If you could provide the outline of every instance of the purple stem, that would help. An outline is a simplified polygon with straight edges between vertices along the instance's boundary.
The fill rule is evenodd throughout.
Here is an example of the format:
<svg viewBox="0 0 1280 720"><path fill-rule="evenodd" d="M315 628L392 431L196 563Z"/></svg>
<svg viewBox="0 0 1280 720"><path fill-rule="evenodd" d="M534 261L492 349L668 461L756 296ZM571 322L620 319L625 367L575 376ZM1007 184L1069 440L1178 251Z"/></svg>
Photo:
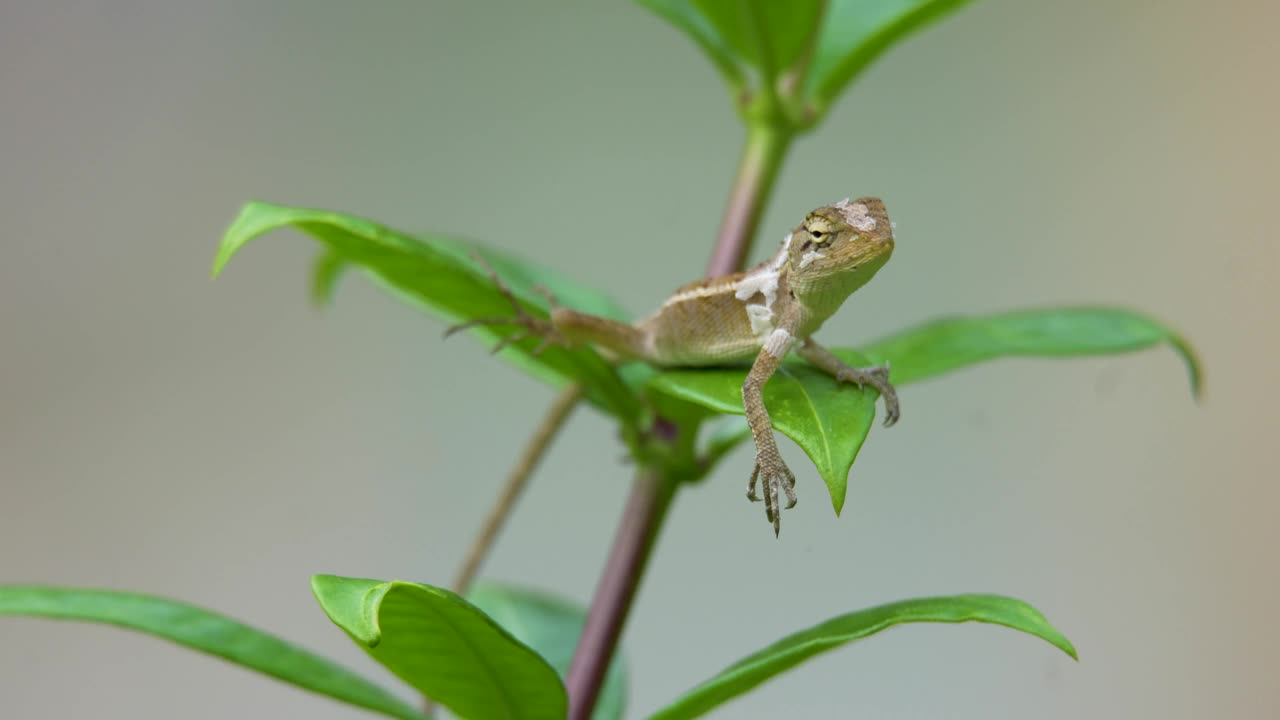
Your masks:
<svg viewBox="0 0 1280 720"><path fill-rule="evenodd" d="M566 680L569 703L569 720L589 720L623 629L652 548L678 484L664 475L662 467L641 467L636 475L602 575L598 583ZM790 133L773 127L754 126L750 129L745 149L723 218L721 230L707 270L708 277L730 274L741 269L749 252L763 208L790 140Z"/></svg>
<svg viewBox="0 0 1280 720"><path fill-rule="evenodd" d="M664 518L674 492L674 485L665 478L660 468L641 468L637 473L602 576L600 580L566 679L570 705L569 720L589 720L610 662L614 653L633 599L648 560L658 530Z"/></svg>

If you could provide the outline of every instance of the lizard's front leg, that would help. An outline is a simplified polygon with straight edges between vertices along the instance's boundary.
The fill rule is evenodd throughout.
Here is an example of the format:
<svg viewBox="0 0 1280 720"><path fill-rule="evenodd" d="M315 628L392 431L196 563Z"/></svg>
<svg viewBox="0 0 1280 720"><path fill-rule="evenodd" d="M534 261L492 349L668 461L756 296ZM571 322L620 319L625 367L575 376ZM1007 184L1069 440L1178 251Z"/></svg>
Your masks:
<svg viewBox="0 0 1280 720"><path fill-rule="evenodd" d="M887 427L896 423L900 416L898 399L895 389L889 380L889 366L877 366L862 368L856 368L846 364L831 352L810 338L806 338L797 350L797 354L819 369L835 377L838 382L851 382L859 386L869 385L877 390L883 399L886 413L884 424Z"/></svg>
<svg viewBox="0 0 1280 720"><path fill-rule="evenodd" d="M756 482L760 481L764 495L767 519L772 523L776 537L780 530L779 488L785 493L788 500L787 508L793 507L796 502L794 475L784 463L777 448L769 415L763 401L763 387L772 376L794 343L794 337L787 329L779 328L770 334L745 379L742 390L745 413L751 430L756 449L755 465L749 483L747 497L756 502Z"/></svg>

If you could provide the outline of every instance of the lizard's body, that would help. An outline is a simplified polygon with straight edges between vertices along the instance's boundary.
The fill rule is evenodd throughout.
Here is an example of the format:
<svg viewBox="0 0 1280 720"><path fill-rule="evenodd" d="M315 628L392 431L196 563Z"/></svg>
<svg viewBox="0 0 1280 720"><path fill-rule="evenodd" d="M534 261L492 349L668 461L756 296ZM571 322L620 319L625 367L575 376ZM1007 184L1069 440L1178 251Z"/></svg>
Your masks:
<svg viewBox="0 0 1280 720"><path fill-rule="evenodd" d="M675 291L656 312L633 325L564 308L554 308L549 322L526 316L516 319L531 331L569 344L588 343L619 359L640 360L659 367L712 366L755 359L743 387L744 408L757 447L756 463L747 494L754 501L757 477L763 482L767 515L777 532L779 525L778 490L786 492L790 506L795 503L794 478L777 451L767 410L763 404L762 387L793 347L802 358L839 380L874 386L886 402L886 425L894 423L898 415L896 394L888 380L888 368L851 368L809 337L836 312L848 296L868 281L890 256L894 245L891 224L880 199L865 198L852 202L846 200L814 210L787 237L773 258L745 272L691 283ZM504 320L491 318L464 324L499 323Z"/></svg>

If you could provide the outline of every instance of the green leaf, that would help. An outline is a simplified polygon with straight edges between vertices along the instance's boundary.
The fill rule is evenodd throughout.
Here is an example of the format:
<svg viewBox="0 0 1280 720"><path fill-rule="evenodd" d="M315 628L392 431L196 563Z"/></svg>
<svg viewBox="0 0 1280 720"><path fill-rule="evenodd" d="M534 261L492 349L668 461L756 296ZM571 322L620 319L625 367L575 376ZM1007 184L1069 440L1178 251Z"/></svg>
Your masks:
<svg viewBox="0 0 1280 720"><path fill-rule="evenodd" d="M319 305L326 305L332 301L337 285L344 271L348 268L348 264L341 254L330 250L325 250L318 255L313 263L311 293L313 302Z"/></svg>
<svg viewBox="0 0 1280 720"><path fill-rule="evenodd" d="M781 74L795 65L816 34L822 10L823 0L789 0L785 3L768 0L639 0L642 4L686 34L704 51L720 71L736 94L747 86L747 77L753 78L757 87L776 88Z"/></svg>
<svg viewBox="0 0 1280 720"><path fill-rule="evenodd" d="M1160 344L1169 344L1186 363L1193 395L1199 395L1201 388L1201 369L1192 347L1171 329L1143 315L1122 309L1085 307L1019 311L991 315L940 319L883 338L862 349L861 354L879 363L890 362L892 380L897 386L918 381L983 361L1003 357L1065 357L1112 354L1139 350ZM836 351L849 361L852 351Z"/></svg>
<svg viewBox="0 0 1280 720"><path fill-rule="evenodd" d="M789 636L735 663L652 716L650 720L677 720L697 717L733 698L745 693L777 675L816 655L871 635L897 624L912 622L932 622L955 623L973 621L1001 625L1044 639L1074 659L1078 659L1073 645L1033 607L1019 600L995 595L959 595L901 601L843 615Z"/></svg>
<svg viewBox="0 0 1280 720"><path fill-rule="evenodd" d="M745 87L746 82L734 52L720 32L699 10L691 0L639 0L640 3L689 36L706 54L720 72L731 89L739 90Z"/></svg>
<svg viewBox="0 0 1280 720"><path fill-rule="evenodd" d="M313 295L326 297L342 265L357 266L399 297L450 322L489 316L506 317L514 313L508 300L497 290L484 268L471 257L477 252L496 272L530 314L547 317L548 302L536 289L539 285L551 291L563 306L618 319L626 319L619 305L603 294L572 282L559 275L482 246L439 235L410 236L357 217L326 211L253 203L246 205L225 235L212 268L215 277L249 241L280 228L293 227L317 239L326 251L314 273ZM532 337L504 349L500 356L542 380L558 386L578 379L586 384L589 398L598 406L629 423L640 412L635 394L627 389L609 363L587 346L571 349L553 345L537 356L532 353L541 341ZM511 327L481 327L471 331L490 347L516 330Z"/></svg>
<svg viewBox="0 0 1280 720"><path fill-rule="evenodd" d="M705 52L727 80L735 99L764 90L776 90L790 106L808 104L815 116L790 113L797 130L811 125L870 63L905 36L965 4L966 0L795 0L784 2L767 0L639 0L643 4L687 35ZM783 77L802 75L799 82L779 82ZM764 113L767 118L776 119L776 114Z"/></svg>
<svg viewBox="0 0 1280 720"><path fill-rule="evenodd" d="M556 669L563 679L568 670L585 620L585 610L555 597L535 591L490 583L480 583L468 595L468 599L519 640L535 650ZM593 713L594 720L615 720L623 716L626 702L626 684L625 669L619 653L610 667Z"/></svg>
<svg viewBox="0 0 1280 720"><path fill-rule="evenodd" d="M749 424L741 417L734 417L732 422L718 424L707 432L699 456L703 463L709 467L717 463L727 454L740 444L751 438L751 430Z"/></svg>
<svg viewBox="0 0 1280 720"><path fill-rule="evenodd" d="M310 691L329 696L346 703L405 720L421 720L425 715L371 682L332 662L274 636L208 610L180 602L152 596L114 591L33 586L0 586L0 615L15 615L102 623L142 632L212 655Z"/></svg>
<svg viewBox="0 0 1280 720"><path fill-rule="evenodd" d="M885 51L911 33L966 4L970 0L833 0L825 16L806 84L809 95L818 107L822 113L858 75Z"/></svg>
<svg viewBox="0 0 1280 720"><path fill-rule="evenodd" d="M567 696L555 670L537 653L522 643L478 609L450 591L430 586L398 581L386 582L319 575L312 577L312 590L326 614L371 656L419 691L445 706L465 720L563 720L567 712Z"/></svg>
<svg viewBox="0 0 1280 720"><path fill-rule="evenodd" d="M842 349L832 351L846 363L858 367L889 363L892 383L899 387L982 361L1006 357L1069 357L1130 352L1166 342L1178 352L1187 364L1193 393L1200 392L1200 367L1189 344L1168 328L1140 314L1118 309L1094 308L1069 308L1025 311L937 320L882 339L860 350ZM874 419L875 391L837 385L833 379L792 357L765 386L764 397L775 429L795 441L809 456L829 490L835 510L839 514L846 496L847 475ZM650 391L675 397L719 413L742 415L741 389L748 368L666 370L653 375L647 382ZM717 458L745 437L728 436L716 448Z"/></svg>
<svg viewBox="0 0 1280 720"><path fill-rule="evenodd" d="M845 500L848 474L874 420L876 392L869 388L861 389L848 384L841 386L831 377L799 361L788 361L764 387L764 401L775 429L795 441L812 461L829 490L835 512L840 513ZM720 413L743 415L742 388L747 368L667 370L654 375L648 384L652 391L669 395ZM854 364L868 365L865 360Z"/></svg>

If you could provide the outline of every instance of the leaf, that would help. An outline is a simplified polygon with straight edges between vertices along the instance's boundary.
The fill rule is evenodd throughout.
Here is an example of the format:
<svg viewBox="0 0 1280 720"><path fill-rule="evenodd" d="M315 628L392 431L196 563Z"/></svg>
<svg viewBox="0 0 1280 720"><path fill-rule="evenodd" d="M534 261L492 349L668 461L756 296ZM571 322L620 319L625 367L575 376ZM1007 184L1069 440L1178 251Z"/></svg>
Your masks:
<svg viewBox="0 0 1280 720"><path fill-rule="evenodd" d="M490 583L480 583L470 592L466 598L519 640L535 650L554 667L562 678L567 674L585 619L585 610L553 596L529 590ZM626 703L626 676L620 653L610 667L593 712L594 720L615 720L623 716Z"/></svg>
<svg viewBox="0 0 1280 720"><path fill-rule="evenodd" d="M735 98L764 89L777 89L791 105L807 104L820 117L844 88L878 57L905 36L965 4L967 0L799 0L780 2L765 0L639 0L644 5L689 36L705 52L726 79ZM800 115L793 118L797 130L811 126L817 118ZM799 82L778 82L779 78L803 72ZM769 122L776 122L777 115L764 113ZM755 87L748 88L748 77L754 80Z"/></svg>
<svg viewBox="0 0 1280 720"><path fill-rule="evenodd" d="M530 314L547 317L548 302L535 288L540 285L549 289L564 306L617 319L626 319L620 307L604 294L572 282L559 275L482 246L439 235L410 236L357 217L326 211L287 207L255 202L247 204L224 236L212 269L215 277L249 241L277 229L291 226L317 239L325 249L313 278L313 295L325 297L343 265L358 266L399 297L450 322L489 316L506 317L514 313L508 300L497 289L486 272L470 255L481 254ZM623 384L612 367L589 346L571 349L553 345L535 358L533 351L541 341L531 337L500 352L502 357L542 380L558 386L579 379L587 385L589 398L598 406L629 423L640 410L635 395ZM511 327L481 327L471 331L490 346L516 331Z"/></svg>
<svg viewBox="0 0 1280 720"><path fill-rule="evenodd" d="M751 438L751 429L745 418L735 417L732 422L720 424L714 427L707 433L699 456L707 466L712 466L740 444Z"/></svg>
<svg viewBox="0 0 1280 720"><path fill-rule="evenodd" d="M934 622L955 623L973 621L1001 625L1042 638L1074 659L1078 659L1073 645L1033 607L1019 600L995 595L958 595L901 601L843 615L789 636L735 663L653 715L650 720L678 720L697 717L816 655L871 635L898 624L912 622Z"/></svg>
<svg viewBox="0 0 1280 720"><path fill-rule="evenodd" d="M348 268L348 264L340 253L330 250L324 250L314 261L312 271L312 281L311 290L312 300L318 305L326 305L332 301L337 284L343 273Z"/></svg>
<svg viewBox="0 0 1280 720"><path fill-rule="evenodd" d="M372 657L415 688L466 720L563 720L567 712L567 695L554 669L534 651L523 644L477 608L450 591L426 585L397 581L387 582L319 575L312 577L312 590L326 614Z"/></svg>
<svg viewBox="0 0 1280 720"><path fill-rule="evenodd" d="M883 338L862 349L861 354L878 362L890 362L893 383L900 385L925 379L982 361L1003 357L1065 357L1112 354L1139 350L1163 343L1169 344L1187 365L1192 392L1198 396L1201 390L1201 369L1192 347L1174 331L1143 315L1122 309L1085 307L1018 311L991 315L940 319ZM847 359L849 351L836 351Z"/></svg>
<svg viewBox="0 0 1280 720"><path fill-rule="evenodd" d="M639 0L640 3L689 36L706 54L720 72L732 90L741 90L746 82L734 53L719 31L695 6L690 0Z"/></svg>
<svg viewBox="0 0 1280 720"><path fill-rule="evenodd" d="M208 610L177 601L152 596L114 591L33 586L2 586L0 590L0 615L17 615L102 623L142 632L212 655L310 691L325 695L356 706L406 720L419 720L425 716L414 708L373 683L332 662L274 636Z"/></svg>
<svg viewBox="0 0 1280 720"><path fill-rule="evenodd" d="M1139 350L1164 342L1172 346L1187 363L1193 393L1200 394L1201 370L1191 346L1170 329L1142 315L1125 310L1101 308L1068 308L1024 311L938 320L889 336L859 350L833 349L845 363L859 367L889 363L892 383L899 387L982 361L1012 356L1063 357L1109 354ZM874 391L836 385L832 378L793 358L765 385L764 397L774 428L796 442L813 462L829 490L837 514L845 501L848 473L874 419ZM648 382L649 390L682 399L719 413L742 415L741 388L748 368L667 370L653 375ZM720 455L733 447L733 436L716 448Z"/></svg>
<svg viewBox="0 0 1280 720"><path fill-rule="evenodd" d="M822 0L790 0L784 3L767 0L639 0L643 5L688 35L709 57L733 88L743 88L746 76L755 75L761 85L773 85L781 72L795 64L816 31L823 4Z"/></svg>
<svg viewBox="0 0 1280 720"><path fill-rule="evenodd" d="M839 94L867 67L884 52L906 36L966 4L969 0L833 0L825 16L806 84L809 94L821 112L831 105Z"/></svg>
<svg viewBox="0 0 1280 720"><path fill-rule="evenodd" d="M835 512L840 513L845 500L848 474L874 420L876 392L871 388L862 389L849 385L838 385L833 378L799 361L788 361L764 387L764 401L775 429L795 441L812 461L829 490ZM649 383L650 390L673 396L720 413L743 415L742 388L747 368L669 370L655 374Z"/></svg>

